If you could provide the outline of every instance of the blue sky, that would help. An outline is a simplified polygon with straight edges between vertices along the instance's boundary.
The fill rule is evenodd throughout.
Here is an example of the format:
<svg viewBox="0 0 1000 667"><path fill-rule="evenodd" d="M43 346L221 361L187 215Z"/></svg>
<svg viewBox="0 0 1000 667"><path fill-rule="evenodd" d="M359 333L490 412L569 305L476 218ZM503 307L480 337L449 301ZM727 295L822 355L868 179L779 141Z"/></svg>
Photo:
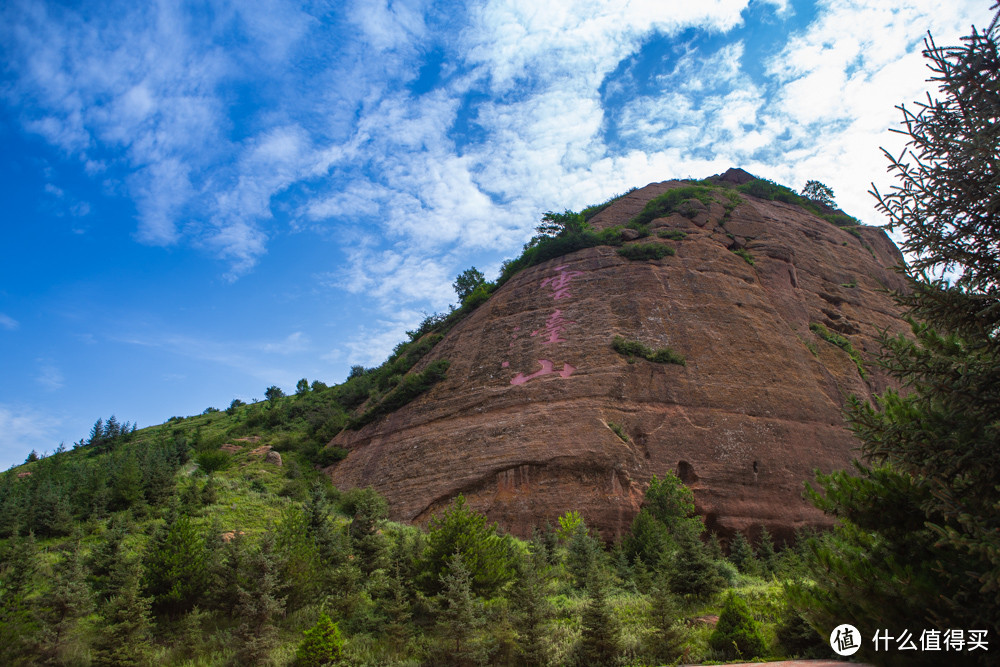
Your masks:
<svg viewBox="0 0 1000 667"><path fill-rule="evenodd" d="M8 0L0 10L0 189L0 469L85 436L95 419L112 415L144 426L263 395L271 383L291 391L299 378L341 382L352 364L376 365L427 314L446 309L454 299L451 281L472 264L494 277L502 260L517 254L544 210L577 209L649 181L712 175L736 165L796 188L813 178L832 186L843 209L878 225L867 189L887 178L879 146L902 146L887 130L900 120L894 105L922 97L928 75L919 52L927 29L943 44L990 21L989 0L725 0L628 2L500 0L473 3L413 1L200 3L164 2L81 3Z"/></svg>

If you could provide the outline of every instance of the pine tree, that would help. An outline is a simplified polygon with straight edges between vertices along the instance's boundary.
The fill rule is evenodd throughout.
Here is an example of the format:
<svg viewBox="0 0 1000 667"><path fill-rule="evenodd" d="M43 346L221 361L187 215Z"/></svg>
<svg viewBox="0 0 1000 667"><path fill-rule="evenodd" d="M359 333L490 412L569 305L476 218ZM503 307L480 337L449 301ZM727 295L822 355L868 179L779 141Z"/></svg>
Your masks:
<svg viewBox="0 0 1000 667"><path fill-rule="evenodd" d="M748 574L755 574L759 571L757 558L752 546L742 532L736 531L732 539L729 549L729 559L737 568L741 573Z"/></svg>
<svg viewBox="0 0 1000 667"><path fill-rule="evenodd" d="M278 576L279 566L275 553L274 538L266 532L257 549L251 551L241 563L236 591L237 602L233 614L241 621L236 630L237 647L236 662L244 664L257 664L266 661L277 644L277 629L274 623L276 617L284 611L285 601L279 594Z"/></svg>
<svg viewBox="0 0 1000 667"><path fill-rule="evenodd" d="M576 663L582 667L615 665L619 662L623 649L618 621L607 599L607 581L601 572L593 572L589 578L587 584L587 593L588 599L581 618L581 639L577 648Z"/></svg>
<svg viewBox="0 0 1000 667"><path fill-rule="evenodd" d="M687 637L688 633L682 619L679 606L669 588L661 583L653 587L651 592L650 625L652 632L647 639L647 651L651 659L656 663L670 663L678 659L682 653L682 647Z"/></svg>
<svg viewBox="0 0 1000 667"><path fill-rule="evenodd" d="M746 602L730 591L709 642L710 646L724 655L726 659L738 659L749 660L760 657L765 657L766 647L758 622L754 619Z"/></svg>
<svg viewBox="0 0 1000 667"><path fill-rule="evenodd" d="M111 586L110 577L112 570L122 557L124 542L131 529L130 517L126 514L118 514L111 522L106 534L105 539L93 548L87 563L90 572L93 588L98 597L102 601L108 596Z"/></svg>
<svg viewBox="0 0 1000 667"><path fill-rule="evenodd" d="M96 642L95 662L100 665L146 665L150 647L151 621L150 614L151 600L142 595L141 586L143 571L140 561L123 550L119 550L111 568L108 579L107 597L99 606L101 632Z"/></svg>
<svg viewBox="0 0 1000 667"><path fill-rule="evenodd" d="M662 556L667 555L666 562L669 562L669 557L675 549L676 545L665 525L655 517L649 509L642 508L632 521L629 534L624 537L622 544L623 550L627 557L632 561L639 559L648 564L656 564L661 562Z"/></svg>
<svg viewBox="0 0 1000 667"><path fill-rule="evenodd" d="M516 583L510 592L510 601L514 611L514 627L517 634L520 657L520 664L532 666L549 664L549 648L545 626L551 615L551 608L546 597L546 589L548 581L548 564L543 543L537 537L532 541L530 553L518 560Z"/></svg>
<svg viewBox="0 0 1000 667"><path fill-rule="evenodd" d="M683 532L678 537L679 548L673 564L670 568L670 587L674 593L693 599L709 599L725 587L725 582L720 575L717 566L710 558L700 538L690 532Z"/></svg>
<svg viewBox="0 0 1000 667"><path fill-rule="evenodd" d="M575 584L578 588L585 588L590 577L596 569L603 569L603 552L600 544L590 533L585 524L581 523L574 531L568 542L565 562L566 568L573 577Z"/></svg>
<svg viewBox="0 0 1000 667"><path fill-rule="evenodd" d="M402 649L410 637L412 632L411 628L412 612L405 585L398 566L392 568L386 597L381 603L381 610L385 618L385 633L397 651Z"/></svg>
<svg viewBox="0 0 1000 667"><path fill-rule="evenodd" d="M388 516L388 506L386 500L370 488L357 496L355 503L355 511L349 530L351 541L351 547L360 559L358 565L365 574L371 574L374 570L387 568L389 543L379 528Z"/></svg>
<svg viewBox="0 0 1000 667"><path fill-rule="evenodd" d="M45 642L49 657L53 659L64 640L80 618L87 615L93 609L93 597L86 580L86 573L80 551L80 545L77 539L68 551L64 552L62 559L55 565L50 588L40 601L45 615Z"/></svg>
<svg viewBox="0 0 1000 667"><path fill-rule="evenodd" d="M470 572L465 566L461 552L456 551L449 560L446 571L441 576L442 589L439 597L438 632L445 641L444 657L452 664L461 665L471 664L475 657L475 648L473 644L474 631L482 624L482 612L480 604L472 592L472 581Z"/></svg>
<svg viewBox="0 0 1000 667"><path fill-rule="evenodd" d="M488 524L485 515L468 508L463 496L458 495L444 512L431 518L428 528L427 548L421 560L424 588L429 594L440 590L441 575L455 551L461 552L463 564L471 573L473 590L480 596L488 597L514 577L514 564L510 539L499 534L496 523Z"/></svg>
<svg viewBox="0 0 1000 667"><path fill-rule="evenodd" d="M836 474L817 478L823 493L813 494L815 504L841 520L833 535L813 542L808 564L817 586L797 589L796 596L812 625L821 631L837 618L852 618L863 634L877 627L895 631L910 627L985 628L1000 634L1000 469L1000 262L1000 91L1000 53L996 18L986 33L974 31L959 46L939 47L929 37L924 53L941 97L916 104L916 111L901 106L908 149L897 158L886 153L898 182L886 195L874 190L879 209L889 217L888 229L901 230L910 268L901 269L910 289L894 295L911 320L912 336L883 337L882 365L905 389L886 391L872 404L853 398L847 410L850 427L860 441L866 464L857 464L858 475ZM883 665L886 657L862 650L861 657ZM981 665L996 659L982 654Z"/></svg>
<svg viewBox="0 0 1000 667"><path fill-rule="evenodd" d="M174 614L185 612L195 605L201 598L208 583L207 552L204 538L185 514L174 518L168 518L168 524L154 536L147 555L147 591L154 599L158 609Z"/></svg>
<svg viewBox="0 0 1000 667"><path fill-rule="evenodd" d="M38 632L38 620L27 598L38 568L38 560L33 533L25 537L13 536L0 553L0 654L3 664L27 664L33 648L32 644Z"/></svg>
<svg viewBox="0 0 1000 667"><path fill-rule="evenodd" d="M142 471L135 454L131 452L116 461L117 465L111 484L111 497L112 507L117 510L130 509L140 516L144 510L145 500Z"/></svg>
<svg viewBox="0 0 1000 667"><path fill-rule="evenodd" d="M303 667L322 667L333 664L340 660L343 652L344 642L337 623L333 622L326 613L321 613L316 624L304 632L304 638L296 651L296 665Z"/></svg>
<svg viewBox="0 0 1000 667"><path fill-rule="evenodd" d="M722 561L725 557L722 548L721 542L716 532L712 531L710 535L709 540L706 546L707 552L710 558L714 561Z"/></svg>
<svg viewBox="0 0 1000 667"><path fill-rule="evenodd" d="M218 500L217 484L216 484L214 476L210 476L202 488L200 498L202 505L207 506L215 504Z"/></svg>
<svg viewBox="0 0 1000 667"><path fill-rule="evenodd" d="M280 594L285 598L288 611L294 611L313 599L318 594L318 585L322 575L319 551L309 532L307 515L293 505L282 512L281 519L274 530L275 540L275 552L279 566Z"/></svg>
<svg viewBox="0 0 1000 667"><path fill-rule="evenodd" d="M765 526L761 526L761 532L758 538L757 556L761 573L766 577L770 577L776 573L778 566L779 559L770 533Z"/></svg>

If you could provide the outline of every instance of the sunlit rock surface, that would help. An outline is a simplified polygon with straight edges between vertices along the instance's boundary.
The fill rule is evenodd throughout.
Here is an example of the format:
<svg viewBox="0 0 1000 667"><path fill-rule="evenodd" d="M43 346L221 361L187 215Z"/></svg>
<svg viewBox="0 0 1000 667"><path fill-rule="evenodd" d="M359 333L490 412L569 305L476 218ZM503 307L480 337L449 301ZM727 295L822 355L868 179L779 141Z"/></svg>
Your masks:
<svg viewBox="0 0 1000 667"><path fill-rule="evenodd" d="M881 229L862 227L856 236L789 204L746 197L722 225L723 205L714 204L689 219L677 214L653 221L651 241L674 245L677 255L654 261L627 261L611 247L585 249L520 272L445 337L415 370L440 357L452 361L446 379L407 406L356 431L344 431L332 443L350 450L350 455L328 471L338 487L372 486L388 498L394 519L423 522L461 492L473 506L512 532L522 535L567 511L577 510L609 540L627 531L651 476L673 470L694 489L697 507L709 526L725 535L736 529L754 532L764 524L781 539L802 525L823 525L827 520L802 499L803 482L820 471L849 467L855 443L844 425L841 408L850 393L865 397L886 387L886 380L870 362L866 381L846 352L809 331L812 322L844 335L867 362L875 359L879 330L905 330L886 288L903 288L900 277L886 269L901 262L901 254ZM617 201L590 221L597 229L628 222L652 197L685 183L669 181L646 186ZM630 360L611 349L616 334L656 348L668 346L684 356L687 366ZM662 228L687 232L683 240L668 241L655 237ZM732 251L740 247L751 254L754 266ZM621 426L626 442L608 424Z"/></svg>

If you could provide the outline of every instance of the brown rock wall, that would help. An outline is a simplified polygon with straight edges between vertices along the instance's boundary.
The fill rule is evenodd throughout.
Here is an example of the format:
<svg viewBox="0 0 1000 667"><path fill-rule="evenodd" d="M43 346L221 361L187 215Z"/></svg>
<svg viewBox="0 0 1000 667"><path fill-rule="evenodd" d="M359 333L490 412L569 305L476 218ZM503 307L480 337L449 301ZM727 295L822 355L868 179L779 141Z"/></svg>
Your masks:
<svg viewBox="0 0 1000 667"><path fill-rule="evenodd" d="M520 533L575 509L609 538L627 531L651 476L676 470L694 489L697 506L711 527L725 532L765 525L782 537L798 526L824 523L824 518L801 499L802 484L814 471L847 467L854 455L852 436L843 428L842 407L848 393L869 396L887 385L873 367L866 383L847 354L809 331L810 322L820 322L846 336L867 360L875 353L880 329L903 330L891 299L878 289L903 285L887 267L900 262L899 252L881 230L863 227L857 237L789 204L745 198L723 227L720 203L689 219L676 215L652 222L651 228L682 228L689 236L672 244L678 254L655 261L630 263L609 247L589 248L520 272L449 333L417 368L439 357L451 360L447 378L414 402L360 430L341 433L332 443L350 450L349 456L328 471L338 487L373 486L389 499L393 518L423 522L459 493L511 531ZM596 228L626 223L652 197L682 183L671 181L649 185L619 200L591 221ZM656 347L669 346L686 357L686 367L626 359L610 347L615 334ZM745 248L755 259L753 267L729 249ZM629 440L620 439L607 424L621 425Z"/></svg>

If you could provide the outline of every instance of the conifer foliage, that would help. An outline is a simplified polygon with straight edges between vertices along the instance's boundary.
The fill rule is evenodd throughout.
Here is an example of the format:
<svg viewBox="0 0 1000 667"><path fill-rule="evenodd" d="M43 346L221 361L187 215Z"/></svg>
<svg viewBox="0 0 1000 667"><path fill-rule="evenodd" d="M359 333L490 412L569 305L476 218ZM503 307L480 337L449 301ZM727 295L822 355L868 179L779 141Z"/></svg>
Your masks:
<svg viewBox="0 0 1000 667"><path fill-rule="evenodd" d="M843 519L834 536L814 544L811 566L818 587L797 590L814 628L831 627L837 618L853 618L863 634L894 623L900 628L989 628L994 638L1000 630L1000 422L1000 82L996 21L985 34L974 30L959 46L939 47L928 37L924 53L940 96L901 110L908 148L898 158L886 153L898 182L888 193L873 192L892 229L901 230L910 264L903 272L910 289L894 296L910 317L913 336L884 337L882 364L903 387L902 392L887 390L872 404L852 398L847 417L868 462L857 466L860 475L835 474L818 478L824 494L813 494L817 506ZM883 657L868 653L865 658L885 665ZM983 665L996 658L982 654Z"/></svg>

